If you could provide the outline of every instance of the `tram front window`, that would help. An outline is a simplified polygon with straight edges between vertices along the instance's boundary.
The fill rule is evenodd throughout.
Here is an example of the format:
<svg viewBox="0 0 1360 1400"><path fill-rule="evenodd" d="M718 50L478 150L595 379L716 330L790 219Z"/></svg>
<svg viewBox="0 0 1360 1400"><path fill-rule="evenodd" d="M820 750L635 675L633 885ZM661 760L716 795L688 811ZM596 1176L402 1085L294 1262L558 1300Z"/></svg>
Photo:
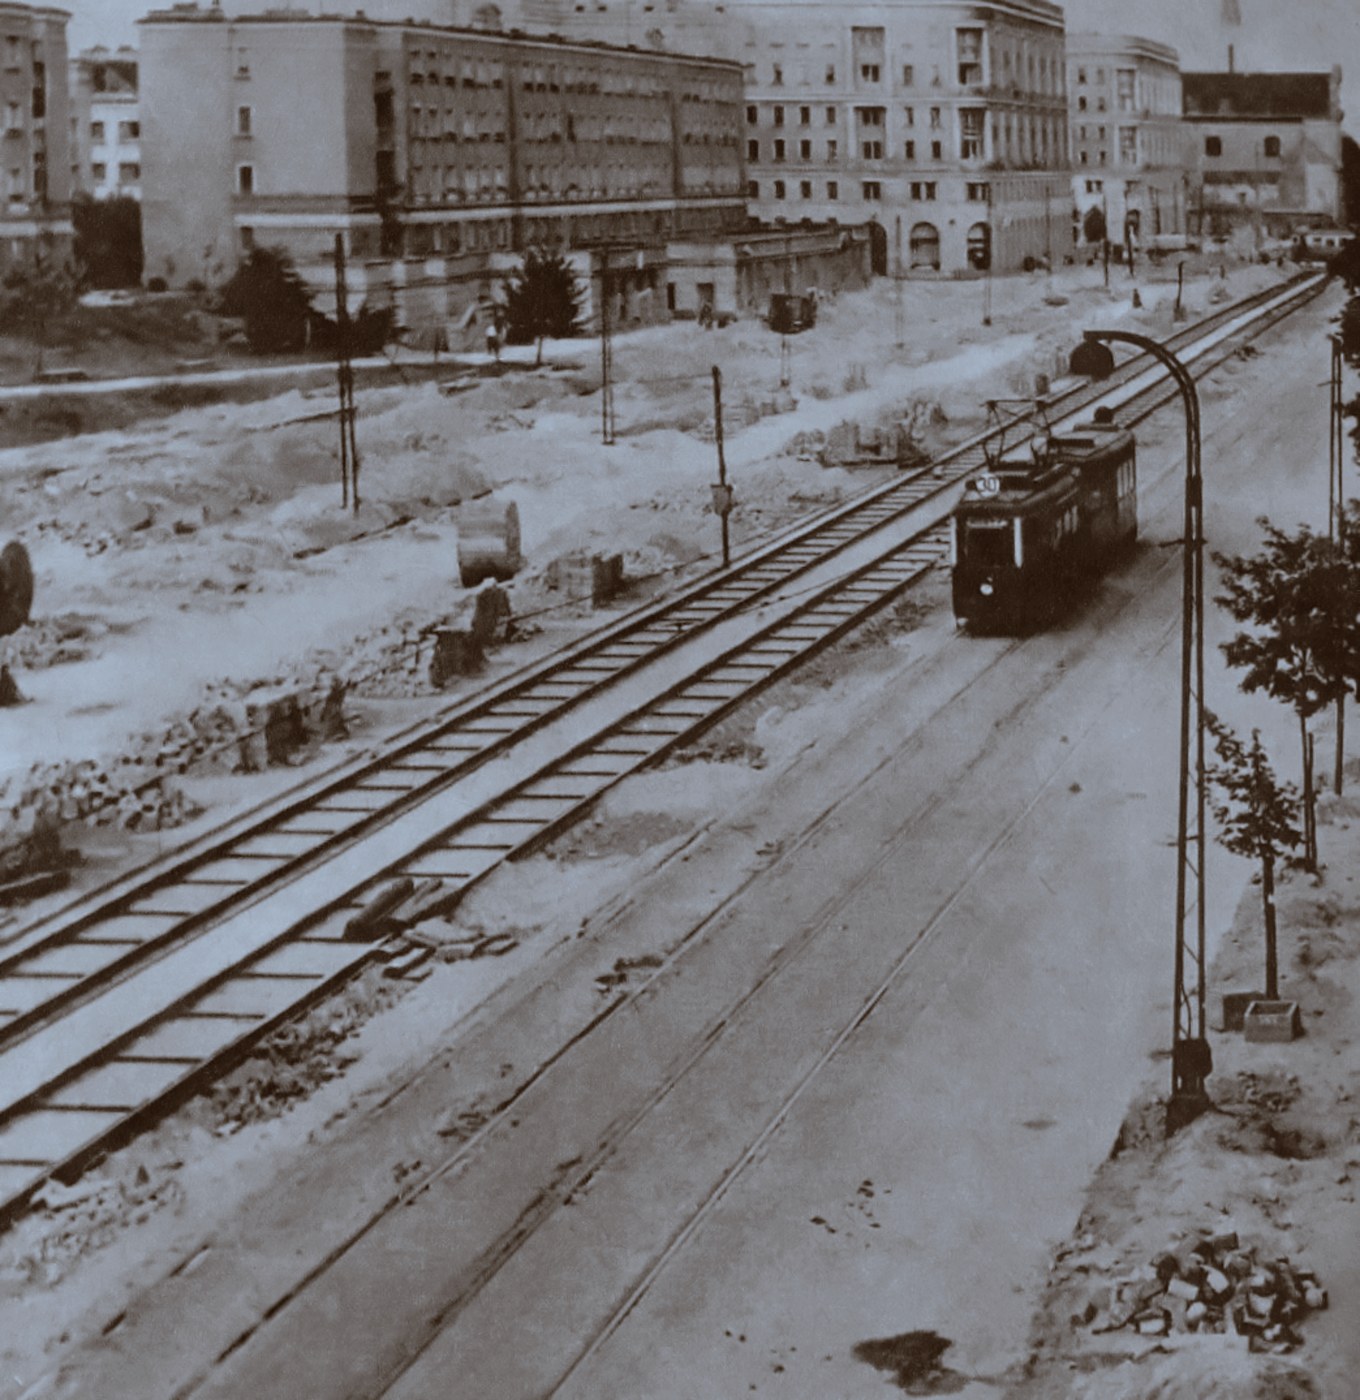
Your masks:
<svg viewBox="0 0 1360 1400"><path fill-rule="evenodd" d="M970 522L966 530L964 555L970 563L977 566L1003 566L1012 563L1010 521Z"/></svg>

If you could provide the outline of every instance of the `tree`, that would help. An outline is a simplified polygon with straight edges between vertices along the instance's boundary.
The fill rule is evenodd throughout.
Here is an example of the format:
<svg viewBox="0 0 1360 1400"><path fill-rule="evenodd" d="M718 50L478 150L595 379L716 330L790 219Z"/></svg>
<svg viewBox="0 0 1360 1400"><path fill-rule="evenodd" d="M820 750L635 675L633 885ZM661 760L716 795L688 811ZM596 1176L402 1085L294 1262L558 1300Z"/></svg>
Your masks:
<svg viewBox="0 0 1360 1400"><path fill-rule="evenodd" d="M283 248L255 248L224 287L219 304L222 315L244 317L246 335L252 351L259 353L294 351L307 346L311 314L310 294L296 270L290 255Z"/></svg>
<svg viewBox="0 0 1360 1400"><path fill-rule="evenodd" d="M32 337L37 347L35 375L42 373L48 326L54 320L69 313L76 305L79 283L74 267L68 262L49 257L40 244L31 260L11 265L0 278L0 322L7 330Z"/></svg>
<svg viewBox="0 0 1360 1400"><path fill-rule="evenodd" d="M1086 213L1082 221L1083 235L1086 243L1091 245L1103 243L1107 236L1107 230L1105 214L1100 206L1093 205Z"/></svg>
<svg viewBox="0 0 1360 1400"><path fill-rule="evenodd" d="M122 195L98 201L87 193L77 193L72 202L75 260L82 268L89 286L101 289L132 287L140 284L143 272L143 256L140 202Z"/></svg>
<svg viewBox="0 0 1360 1400"><path fill-rule="evenodd" d="M574 270L561 253L530 248L526 253L523 262L503 280L507 341L513 344L537 343L536 364L541 364L543 339L547 336L567 338L579 332L583 292Z"/></svg>
<svg viewBox="0 0 1360 1400"><path fill-rule="evenodd" d="M1215 599L1236 621L1248 623L1252 630L1241 631L1221 646L1228 663L1245 671L1240 687L1248 693L1259 690L1291 706L1298 716L1303 750L1305 851L1308 868L1317 868L1309 720L1327 705L1340 699L1360 681L1360 570L1353 558L1360 553L1360 541L1344 530L1341 546L1301 525L1292 535L1261 518L1258 522L1265 535L1265 548L1252 557L1214 555L1226 591Z"/></svg>
<svg viewBox="0 0 1360 1400"><path fill-rule="evenodd" d="M1285 855L1305 839L1296 824L1300 806L1298 790L1291 784L1278 783L1261 743L1259 731L1253 729L1250 745L1246 747L1230 728L1207 710L1204 723L1213 737L1219 763L1208 767L1205 775L1224 800L1212 804L1212 812L1220 828L1217 839L1229 852L1260 862L1265 938L1265 997L1272 1000L1279 997L1276 911L1274 897L1276 863Z"/></svg>

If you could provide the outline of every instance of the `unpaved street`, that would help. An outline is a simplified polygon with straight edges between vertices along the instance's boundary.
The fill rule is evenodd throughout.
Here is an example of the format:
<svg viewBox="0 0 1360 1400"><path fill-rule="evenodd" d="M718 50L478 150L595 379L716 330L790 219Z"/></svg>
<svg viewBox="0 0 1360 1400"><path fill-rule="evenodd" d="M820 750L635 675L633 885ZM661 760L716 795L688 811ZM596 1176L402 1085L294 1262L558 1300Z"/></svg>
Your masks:
<svg viewBox="0 0 1360 1400"><path fill-rule="evenodd" d="M939 606L866 669L852 657L826 693L783 692L783 712L733 727L732 752L763 741L782 761L719 783L730 762L682 764L649 777L651 819L721 793L723 812L620 892L580 938L548 925L557 940L426 1068L317 1133L313 1151L276 1142L250 1197L121 1284L128 1305L100 1341L68 1357L58 1394L416 1396L726 1397L758 1390L805 1397L882 1395L887 1379L855 1347L917 1330L940 1333L959 1393L997 1394L1019 1363L1048 1248L1070 1227L1084 1185L1169 1029L1177 556L1180 422L1173 408L1142 430L1144 548L1075 619L1026 643L958 638ZM1262 358L1232 362L1205 393L1209 529L1215 548L1249 549L1259 510L1288 522L1325 504L1325 462L1290 445L1325 442L1325 302L1270 336ZM573 866L590 882L589 842L578 838L474 900L545 909ZM1233 721L1291 732L1270 710L1236 698L1215 664L1213 705ZM1243 871L1215 856L1210 929L1227 924ZM647 828L646 803L613 817L617 840ZM563 908L579 907L579 881L568 881Z"/></svg>

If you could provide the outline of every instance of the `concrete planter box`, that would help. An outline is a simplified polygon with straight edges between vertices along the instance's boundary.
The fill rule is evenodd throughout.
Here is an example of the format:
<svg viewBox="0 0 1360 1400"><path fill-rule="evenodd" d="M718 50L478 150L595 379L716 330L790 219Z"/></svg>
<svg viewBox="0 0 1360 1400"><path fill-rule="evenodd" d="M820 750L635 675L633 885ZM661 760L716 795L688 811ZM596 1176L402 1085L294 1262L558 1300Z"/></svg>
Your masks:
<svg viewBox="0 0 1360 1400"><path fill-rule="evenodd" d="M1252 1002L1246 1011L1243 1026L1245 1039L1251 1043L1291 1042L1301 1034L1301 1018L1297 1002L1260 1000Z"/></svg>
<svg viewBox="0 0 1360 1400"><path fill-rule="evenodd" d="M1266 1000L1264 994L1259 992L1233 992L1222 995L1222 1027L1225 1032L1243 1031L1245 1013L1252 1003Z"/></svg>

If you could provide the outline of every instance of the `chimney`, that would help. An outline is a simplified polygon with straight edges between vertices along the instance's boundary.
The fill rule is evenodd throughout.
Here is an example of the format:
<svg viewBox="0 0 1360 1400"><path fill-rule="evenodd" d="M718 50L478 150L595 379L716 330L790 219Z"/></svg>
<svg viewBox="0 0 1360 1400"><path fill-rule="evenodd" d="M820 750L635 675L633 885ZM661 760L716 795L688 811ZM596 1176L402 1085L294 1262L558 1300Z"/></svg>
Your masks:
<svg viewBox="0 0 1360 1400"><path fill-rule="evenodd" d="M1229 43L1228 50L1227 66L1229 74L1235 73L1234 58L1234 46Z"/></svg>

